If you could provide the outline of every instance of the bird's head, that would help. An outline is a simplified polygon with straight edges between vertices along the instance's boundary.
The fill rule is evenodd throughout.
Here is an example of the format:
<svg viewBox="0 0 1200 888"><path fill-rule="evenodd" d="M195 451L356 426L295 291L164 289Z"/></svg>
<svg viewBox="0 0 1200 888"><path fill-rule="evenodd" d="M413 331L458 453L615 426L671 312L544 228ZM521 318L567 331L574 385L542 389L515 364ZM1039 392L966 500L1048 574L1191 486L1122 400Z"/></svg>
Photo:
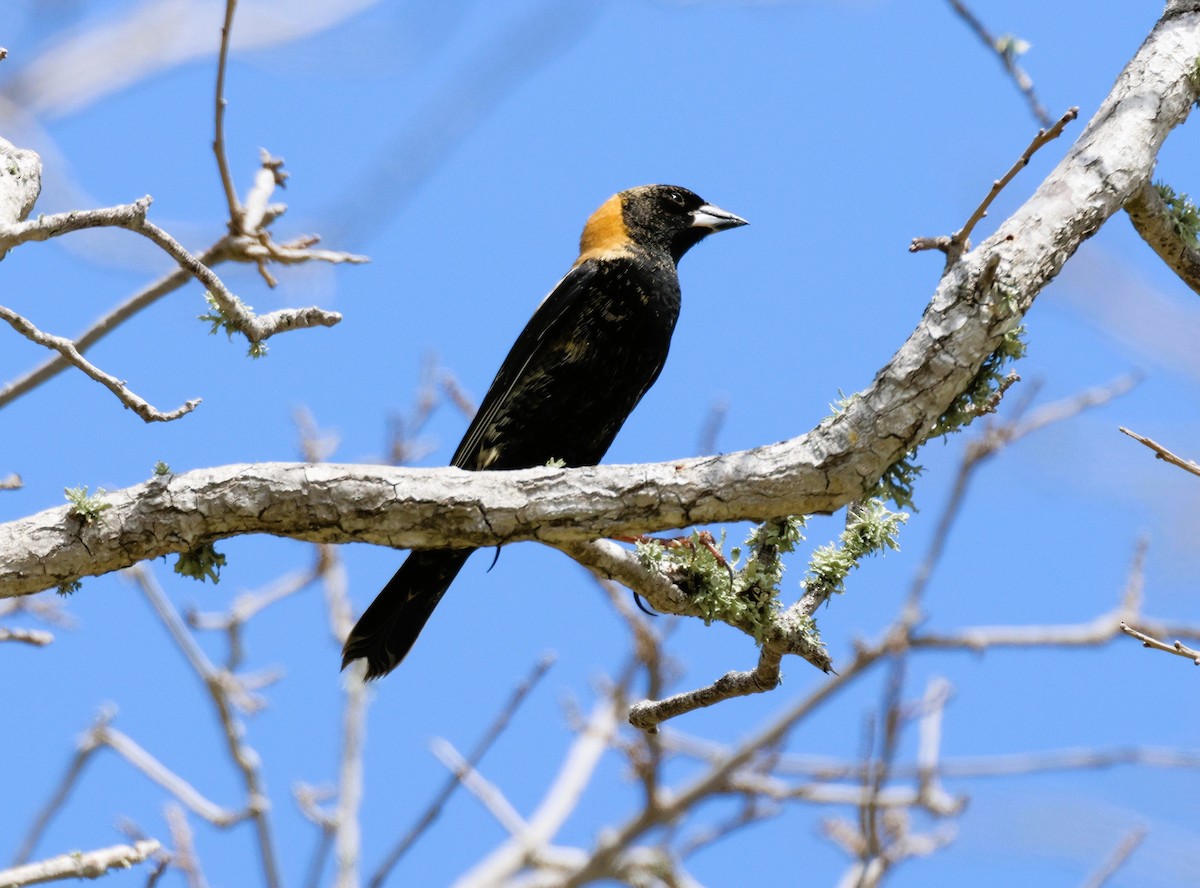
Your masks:
<svg viewBox="0 0 1200 888"><path fill-rule="evenodd" d="M626 250L631 245L668 252L676 264L687 250L711 233L748 224L746 220L706 202L693 192L683 187L668 185L648 185L625 190L613 196L594 213L585 226L581 239L581 256Z"/></svg>

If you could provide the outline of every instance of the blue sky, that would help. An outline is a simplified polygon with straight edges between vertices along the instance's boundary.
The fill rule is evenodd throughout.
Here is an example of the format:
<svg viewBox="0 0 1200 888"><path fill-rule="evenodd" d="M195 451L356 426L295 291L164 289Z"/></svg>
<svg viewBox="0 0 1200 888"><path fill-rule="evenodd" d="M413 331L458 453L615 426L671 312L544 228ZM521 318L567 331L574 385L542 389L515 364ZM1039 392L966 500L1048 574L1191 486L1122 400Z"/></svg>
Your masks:
<svg viewBox="0 0 1200 888"><path fill-rule="evenodd" d="M276 337L265 360L247 361L243 343L207 335L196 285L169 296L93 349L91 357L162 409L202 396L192 416L147 427L81 374L65 374L0 412L0 475L19 471L25 488L0 494L0 520L61 504L64 486L122 488L146 479L157 459L176 469L298 457L292 413L301 404L340 439L338 461L383 460L389 416L410 409L427 354L478 398L536 303L572 263L583 219L613 191L645 182L678 182L752 223L703 243L681 263L684 307L667 367L610 450L609 463L691 456L713 402L730 404L717 444L724 452L791 437L812 428L839 394L862 388L915 325L940 275L941 255L907 253L911 237L955 231L1038 128L998 65L944 3L851 2L355 3L353 14L310 35L281 41L284 19L316 15L321 5L243 2L228 79L228 154L243 193L262 147L285 158L290 177L277 236L321 232L328 247L369 254L370 266L285 268L271 292L251 269L222 267L224 280L258 311L315 303L344 313L342 325ZM1115 606L1138 535L1148 535L1147 613L1185 621L1195 612L1200 487L1116 431L1124 424L1194 458L1200 453L1200 304L1117 216L1085 245L1032 309L1017 399L1037 380L1043 403L1139 370L1145 381L1119 401L1032 436L980 471L926 600L930 627L1083 622ZM401 670L376 686L367 735L363 870L368 873L444 778L427 745L437 735L467 749L543 650L559 660L482 768L522 813L534 806L570 740L563 699L590 708L596 678L620 668L627 650L619 622L582 570L554 551L523 545L469 563ZM178 3L179 33L137 34L117 57L96 53L56 91L31 69L80 33L123 20L139 3L54 3L14 2L0 70L0 136L42 152L48 170L38 212L121 203L152 193L151 218L199 251L224 230L223 200L211 153L214 58L222 3ZM0 648L4 737L0 861L11 855L99 705L118 705L117 725L215 799L234 806L241 794L195 680L130 582L90 579L67 606L80 622L47 649ZM1150 833L1113 885L1176 885L1200 871L1200 836L1180 801L1200 792L1195 771L1119 769L949 783L972 799L949 849L901 868L890 884L1060 885L1080 882L1137 822ZM1189 664L1122 641L1098 650L922 655L912 660L907 694L917 697L934 674L954 683L943 749L947 757L1141 744L1191 749L1200 726ZM250 626L248 667L287 670L248 737L264 757L288 883L300 885L314 837L288 799L291 782L334 779L339 720L338 657L315 591L268 610ZM980 1L972 7L997 33L1014 32L1033 47L1022 59L1052 117L1077 104L1082 116L998 198L981 237L1028 195L1080 131L1162 10L1159 1L1102 6ZM4 301L49 331L72 335L170 264L128 232L92 232L19 248L3 261ZM890 622L926 549L967 436L931 445L901 551L864 566L818 621L836 661ZM820 811L802 807L688 861L703 884L738 885L749 860L762 861L763 880L833 883L845 860L814 828ZM95 762L37 856L116 843L120 814L161 836L162 793L110 754ZM173 600L210 610L311 560L311 547L285 540L242 538L218 546L230 560L219 586L199 585L152 565ZM460 792L393 884L444 885L504 837L475 800ZM821 710L790 739L789 751L853 757L878 699L880 672ZM775 693L681 719L678 731L734 742L823 680L798 661ZM725 628L684 624L670 640L685 689L755 661L750 642ZM560 838L580 843L630 811L637 793L614 756ZM247 827L223 835L197 823L197 846L212 884L241 885L252 854ZM363 609L403 555L359 545L342 548L356 608ZM1195 133L1181 127L1160 154L1159 177L1194 191ZM463 415L443 407L427 426L425 465L444 464L466 425ZM134 49L174 45L198 47L126 85L117 82ZM44 357L12 333L0 348L0 380L15 378ZM810 523L813 545L837 535L840 517ZM785 596L796 596L802 556L785 579ZM107 884L141 885L145 875L130 872Z"/></svg>

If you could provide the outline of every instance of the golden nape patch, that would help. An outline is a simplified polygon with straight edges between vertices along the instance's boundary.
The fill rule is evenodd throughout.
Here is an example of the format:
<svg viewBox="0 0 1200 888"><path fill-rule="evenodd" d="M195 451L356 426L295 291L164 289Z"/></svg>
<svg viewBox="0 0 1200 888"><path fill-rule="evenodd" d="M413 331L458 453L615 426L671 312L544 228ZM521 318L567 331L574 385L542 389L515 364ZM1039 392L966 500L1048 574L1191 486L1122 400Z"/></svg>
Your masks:
<svg viewBox="0 0 1200 888"><path fill-rule="evenodd" d="M576 265L590 258L596 258L626 252L629 241L629 235L623 220L621 195L614 195L602 204L588 220L584 227L580 241L580 254Z"/></svg>

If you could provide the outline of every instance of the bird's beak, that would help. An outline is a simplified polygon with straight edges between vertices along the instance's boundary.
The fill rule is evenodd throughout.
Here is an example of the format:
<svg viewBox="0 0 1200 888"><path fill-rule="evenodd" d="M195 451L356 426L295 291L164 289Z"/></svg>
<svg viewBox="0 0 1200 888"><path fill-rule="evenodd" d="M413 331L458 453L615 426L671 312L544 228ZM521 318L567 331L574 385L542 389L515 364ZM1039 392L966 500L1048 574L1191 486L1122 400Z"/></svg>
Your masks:
<svg viewBox="0 0 1200 888"><path fill-rule="evenodd" d="M705 228L714 232L733 228L749 224L746 220L711 204L704 204L691 213L692 219L691 228Z"/></svg>

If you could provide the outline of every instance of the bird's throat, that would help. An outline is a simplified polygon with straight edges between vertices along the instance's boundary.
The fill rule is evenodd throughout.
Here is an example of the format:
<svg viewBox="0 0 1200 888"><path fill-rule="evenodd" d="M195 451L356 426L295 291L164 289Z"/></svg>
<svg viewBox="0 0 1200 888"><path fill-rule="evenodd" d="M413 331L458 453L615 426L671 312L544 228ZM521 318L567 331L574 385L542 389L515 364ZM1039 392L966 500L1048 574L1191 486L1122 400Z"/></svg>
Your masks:
<svg viewBox="0 0 1200 888"><path fill-rule="evenodd" d="M584 227L580 241L580 254L576 266L589 258L599 258L628 252L630 239L623 217L620 195L615 195L602 204L588 220Z"/></svg>

